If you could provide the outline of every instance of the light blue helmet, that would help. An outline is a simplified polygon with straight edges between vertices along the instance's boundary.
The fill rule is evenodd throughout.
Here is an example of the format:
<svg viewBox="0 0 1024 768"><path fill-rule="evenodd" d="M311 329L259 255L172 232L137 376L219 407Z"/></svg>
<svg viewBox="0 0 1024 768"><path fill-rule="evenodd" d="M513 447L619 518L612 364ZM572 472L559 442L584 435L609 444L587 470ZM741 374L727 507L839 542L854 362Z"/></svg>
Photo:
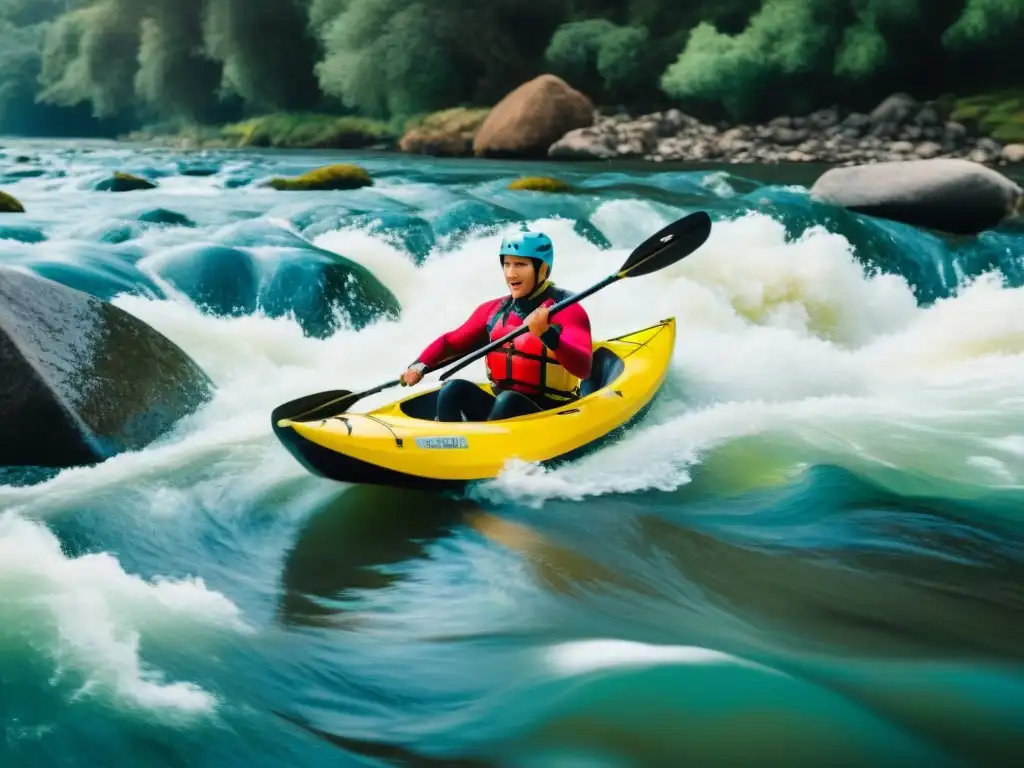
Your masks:
<svg viewBox="0 0 1024 768"><path fill-rule="evenodd" d="M547 264L549 276L553 270L554 260L553 243L547 235L540 232L523 231L507 235L503 238L499 251L499 261L505 255L512 255L539 260Z"/></svg>

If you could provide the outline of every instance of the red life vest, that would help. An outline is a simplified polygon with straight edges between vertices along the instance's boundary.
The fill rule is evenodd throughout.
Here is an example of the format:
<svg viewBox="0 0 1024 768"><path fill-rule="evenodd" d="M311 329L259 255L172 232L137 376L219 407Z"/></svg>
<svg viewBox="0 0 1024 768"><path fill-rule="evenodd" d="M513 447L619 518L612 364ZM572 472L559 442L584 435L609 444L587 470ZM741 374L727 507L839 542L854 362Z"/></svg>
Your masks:
<svg viewBox="0 0 1024 768"><path fill-rule="evenodd" d="M580 380L558 363L553 354L539 338L530 333L525 333L486 355L487 375L495 389L511 389L529 395L542 395L552 399L568 401L578 398ZM514 308L515 303L510 297L502 302L488 320L489 340L494 341L521 326L527 314L540 306L550 306L569 295L550 285L525 300L524 315L520 315ZM558 323L550 323L554 327L558 327Z"/></svg>

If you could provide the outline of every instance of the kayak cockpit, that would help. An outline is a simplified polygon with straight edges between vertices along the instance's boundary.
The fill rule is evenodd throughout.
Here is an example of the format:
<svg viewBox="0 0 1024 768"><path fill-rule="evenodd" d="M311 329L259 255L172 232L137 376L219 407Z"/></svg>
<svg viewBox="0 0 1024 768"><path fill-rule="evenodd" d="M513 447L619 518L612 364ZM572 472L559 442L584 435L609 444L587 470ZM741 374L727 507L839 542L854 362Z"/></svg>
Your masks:
<svg viewBox="0 0 1024 768"><path fill-rule="evenodd" d="M613 383L625 371L625 364L621 357L607 347L600 347L594 350L590 377L581 382L581 397L587 396ZM424 420L433 420L436 412L436 403L440 388L435 388L429 391L402 401L398 406L402 413L412 418Z"/></svg>

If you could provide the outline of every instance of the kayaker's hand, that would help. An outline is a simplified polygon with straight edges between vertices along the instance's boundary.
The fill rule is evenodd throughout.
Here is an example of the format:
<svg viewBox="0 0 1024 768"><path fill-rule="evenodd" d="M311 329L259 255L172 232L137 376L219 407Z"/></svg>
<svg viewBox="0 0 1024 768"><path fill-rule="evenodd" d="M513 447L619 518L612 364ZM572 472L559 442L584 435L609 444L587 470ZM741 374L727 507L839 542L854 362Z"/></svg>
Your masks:
<svg viewBox="0 0 1024 768"><path fill-rule="evenodd" d="M424 376L422 369L416 366L412 366L405 371L400 378L403 386L413 386L419 382Z"/></svg>
<svg viewBox="0 0 1024 768"><path fill-rule="evenodd" d="M526 322L532 334L539 337L550 327L549 320L549 307L539 307L526 318Z"/></svg>

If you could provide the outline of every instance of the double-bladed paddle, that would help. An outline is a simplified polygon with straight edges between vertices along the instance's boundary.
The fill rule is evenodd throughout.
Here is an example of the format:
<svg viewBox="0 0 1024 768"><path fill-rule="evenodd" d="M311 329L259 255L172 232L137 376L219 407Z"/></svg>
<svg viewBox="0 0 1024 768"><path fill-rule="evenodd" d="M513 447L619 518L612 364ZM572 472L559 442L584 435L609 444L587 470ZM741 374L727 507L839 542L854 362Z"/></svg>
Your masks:
<svg viewBox="0 0 1024 768"><path fill-rule="evenodd" d="M709 237L712 223L707 212L698 211L668 225L635 248L620 269L594 285L550 307L549 316L624 278L637 277L653 273L681 260L701 247ZM364 391L354 393L346 390L331 390L309 395L284 403L273 410L271 417L273 425L283 418L297 422L319 421L347 411L359 400L399 384L403 381L399 378ZM529 330L528 325L524 324L506 335L463 357L440 378L445 380L458 371ZM449 365L453 360L447 360L435 366L427 366L423 371L423 376Z"/></svg>

